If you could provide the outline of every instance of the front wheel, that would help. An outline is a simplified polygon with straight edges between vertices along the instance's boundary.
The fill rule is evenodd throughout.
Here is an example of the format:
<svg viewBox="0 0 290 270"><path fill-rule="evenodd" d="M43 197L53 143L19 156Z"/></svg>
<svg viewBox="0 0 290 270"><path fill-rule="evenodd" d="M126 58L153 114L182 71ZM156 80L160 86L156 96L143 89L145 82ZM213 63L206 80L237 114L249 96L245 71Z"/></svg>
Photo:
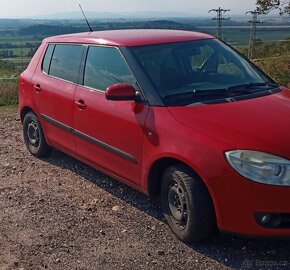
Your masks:
<svg viewBox="0 0 290 270"><path fill-rule="evenodd" d="M196 242L208 239L216 231L216 218L213 203L209 193L206 187L195 173L187 167L182 165L176 165L166 169L163 175L161 187L161 202L165 217L173 233L182 241L186 243Z"/></svg>
<svg viewBox="0 0 290 270"><path fill-rule="evenodd" d="M35 156L39 157L43 157L47 155L51 152L51 148L47 143L45 139L42 127L36 115L32 112L28 112L25 116L23 122L23 133L24 141L29 152Z"/></svg>

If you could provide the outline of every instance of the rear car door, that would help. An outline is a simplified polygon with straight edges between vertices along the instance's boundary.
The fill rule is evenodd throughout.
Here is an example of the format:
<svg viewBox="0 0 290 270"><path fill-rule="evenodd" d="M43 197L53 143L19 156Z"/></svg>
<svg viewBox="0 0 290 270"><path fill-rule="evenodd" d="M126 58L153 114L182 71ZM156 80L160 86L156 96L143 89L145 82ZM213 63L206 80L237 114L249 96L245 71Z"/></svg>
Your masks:
<svg viewBox="0 0 290 270"><path fill-rule="evenodd" d="M85 46L68 44L50 44L47 47L43 61L39 65L32 79L34 85L35 95L35 102L45 133L48 142L65 151L75 152L75 136L70 132L73 127L73 115L74 103L73 98L78 80L81 60Z"/></svg>
<svg viewBox="0 0 290 270"><path fill-rule="evenodd" d="M138 101L108 101L105 96L105 91L108 86L118 83L128 83L138 89L138 85L134 76L118 49L114 47L88 46L87 55L83 70L83 85L77 87L74 98L76 103L74 108L75 124L75 132L77 136L77 154L88 161L128 181L138 185L141 179L141 164L143 133L145 121L149 108L142 100Z"/></svg>

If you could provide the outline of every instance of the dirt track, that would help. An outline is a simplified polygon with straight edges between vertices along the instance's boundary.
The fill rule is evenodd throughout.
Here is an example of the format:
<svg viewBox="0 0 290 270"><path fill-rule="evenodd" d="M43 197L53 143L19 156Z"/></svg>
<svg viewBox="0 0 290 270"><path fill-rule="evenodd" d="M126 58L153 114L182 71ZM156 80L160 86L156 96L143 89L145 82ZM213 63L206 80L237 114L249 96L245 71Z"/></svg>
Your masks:
<svg viewBox="0 0 290 270"><path fill-rule="evenodd" d="M21 126L15 107L0 107L0 269L76 269L80 270L91 269L187 269L290 269L290 240L252 240L227 236L218 236L208 243L190 246L184 245L175 238L165 223L158 203L77 161L55 150L49 158L41 160L29 155L22 141Z"/></svg>

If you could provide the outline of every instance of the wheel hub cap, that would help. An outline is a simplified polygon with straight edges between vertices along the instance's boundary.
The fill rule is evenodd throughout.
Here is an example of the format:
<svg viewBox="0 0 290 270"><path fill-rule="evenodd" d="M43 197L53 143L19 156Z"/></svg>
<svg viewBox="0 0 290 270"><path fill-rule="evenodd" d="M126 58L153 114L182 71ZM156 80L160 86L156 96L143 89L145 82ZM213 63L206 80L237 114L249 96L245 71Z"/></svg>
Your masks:
<svg viewBox="0 0 290 270"><path fill-rule="evenodd" d="M32 121L28 124L27 133L27 137L29 141L29 143L36 147L38 146L39 142L39 130L37 124L33 121Z"/></svg>
<svg viewBox="0 0 290 270"><path fill-rule="evenodd" d="M185 199L184 192L182 188L179 184L175 182L172 186L170 186L168 193L168 198L169 208L173 217L178 223L182 223L186 222L187 210Z"/></svg>

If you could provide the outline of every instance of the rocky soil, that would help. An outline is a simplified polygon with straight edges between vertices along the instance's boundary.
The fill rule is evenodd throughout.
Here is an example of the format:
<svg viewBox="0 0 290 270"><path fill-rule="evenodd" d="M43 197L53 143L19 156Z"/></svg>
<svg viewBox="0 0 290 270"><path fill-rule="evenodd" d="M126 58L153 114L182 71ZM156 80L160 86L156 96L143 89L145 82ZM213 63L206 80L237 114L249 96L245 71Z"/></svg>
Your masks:
<svg viewBox="0 0 290 270"><path fill-rule="evenodd" d="M73 269L78 270L115 269L224 269L290 269L290 240L273 240L251 239L222 235L217 236L209 242L197 245L185 245L175 238L163 219L159 203L60 152L54 151L48 159L37 159L29 154L22 141L21 124L18 117L16 107L0 107L0 269L17 269L22 270L33 269Z"/></svg>

